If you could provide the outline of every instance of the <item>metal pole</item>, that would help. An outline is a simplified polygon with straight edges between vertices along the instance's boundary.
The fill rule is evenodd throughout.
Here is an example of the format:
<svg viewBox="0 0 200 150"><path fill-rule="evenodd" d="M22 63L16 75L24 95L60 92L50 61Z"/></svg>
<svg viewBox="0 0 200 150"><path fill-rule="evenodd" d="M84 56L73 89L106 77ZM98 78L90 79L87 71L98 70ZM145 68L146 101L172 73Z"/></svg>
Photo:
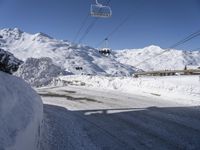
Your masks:
<svg viewBox="0 0 200 150"><path fill-rule="evenodd" d="M100 6L102 6L102 4L98 3L98 0L96 0L96 4Z"/></svg>

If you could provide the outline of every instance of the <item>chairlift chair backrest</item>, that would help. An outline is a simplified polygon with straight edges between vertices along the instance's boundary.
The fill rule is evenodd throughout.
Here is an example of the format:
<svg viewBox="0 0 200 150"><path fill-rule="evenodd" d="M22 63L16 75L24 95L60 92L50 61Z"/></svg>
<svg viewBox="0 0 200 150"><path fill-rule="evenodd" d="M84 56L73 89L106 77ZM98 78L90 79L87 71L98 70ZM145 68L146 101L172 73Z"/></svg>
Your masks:
<svg viewBox="0 0 200 150"><path fill-rule="evenodd" d="M99 1L96 0L96 4L93 4L92 3L90 12L91 16L96 17L98 17L107 18L112 16L112 11L110 7L109 6L105 6L97 2Z"/></svg>

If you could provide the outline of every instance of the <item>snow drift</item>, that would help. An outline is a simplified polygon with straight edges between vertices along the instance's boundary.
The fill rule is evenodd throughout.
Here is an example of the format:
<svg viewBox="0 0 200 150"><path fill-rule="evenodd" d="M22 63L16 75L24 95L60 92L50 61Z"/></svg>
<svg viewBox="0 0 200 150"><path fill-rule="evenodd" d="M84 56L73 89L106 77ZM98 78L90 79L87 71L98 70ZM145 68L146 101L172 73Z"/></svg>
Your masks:
<svg viewBox="0 0 200 150"><path fill-rule="evenodd" d="M183 103L200 104L200 80L199 76L182 76L160 77L145 77L141 78L123 77L114 77L92 76L63 76L56 80L54 80L53 86L64 85L68 85L83 86L101 89L106 90L114 90L132 94L149 95L153 96L157 96L170 99L171 98L175 101Z"/></svg>
<svg viewBox="0 0 200 150"><path fill-rule="evenodd" d="M35 150L39 149L39 142L40 134L43 112L43 107L42 102L39 96L33 91L29 85L20 79L0 71L0 121L0 150Z"/></svg>
<svg viewBox="0 0 200 150"><path fill-rule="evenodd" d="M51 58L47 58L47 57L45 58L38 58L40 59L32 58L28 58L19 68L15 75L20 77L26 81L32 86L36 87L45 86L49 84L53 79L53 78L57 77L61 75L68 75L72 73L67 72L62 68L58 66L53 63Z"/></svg>
<svg viewBox="0 0 200 150"><path fill-rule="evenodd" d="M111 57L107 57L101 54L95 49L87 46L77 45L71 43L67 41L57 40L47 35L42 33L32 34L26 33L16 28L14 29L4 29L0 30L0 34L2 37L0 40L0 46L6 50L12 53L18 58L24 61L28 58L32 57L35 58L47 57L51 58L56 65L63 67L66 71L71 72L74 74L93 74L112 75L117 76L124 75L128 76L135 72L137 69L129 65L125 65L120 63ZM80 67L82 69L76 69Z"/></svg>

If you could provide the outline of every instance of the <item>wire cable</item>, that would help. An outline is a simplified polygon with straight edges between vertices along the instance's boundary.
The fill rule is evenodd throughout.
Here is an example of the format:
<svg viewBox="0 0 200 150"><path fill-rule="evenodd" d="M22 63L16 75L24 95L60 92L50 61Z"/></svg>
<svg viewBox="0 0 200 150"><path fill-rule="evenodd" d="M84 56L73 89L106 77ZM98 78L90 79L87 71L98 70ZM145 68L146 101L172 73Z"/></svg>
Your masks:
<svg viewBox="0 0 200 150"><path fill-rule="evenodd" d="M81 25L74 38L73 42L74 44L76 40L84 27L90 15L91 14L87 14L87 15L81 24Z"/></svg>
<svg viewBox="0 0 200 150"><path fill-rule="evenodd" d="M98 47L103 43L105 39L109 39L113 34L117 32L120 28L121 27L128 21L131 16L131 14L130 14L120 22L108 35L101 41L95 46Z"/></svg>
<svg viewBox="0 0 200 150"><path fill-rule="evenodd" d="M136 67L137 67L144 63L145 63L150 60L159 56L171 50L172 49L173 49L181 45L182 45L191 40L194 38L197 38L195 37L200 36L200 30L197 31L191 34L182 40L174 44L164 51L155 55L152 57L148 58L141 62L133 66Z"/></svg>
<svg viewBox="0 0 200 150"><path fill-rule="evenodd" d="M94 26L98 20L98 18L95 18L87 28L84 33L81 37L78 42L80 44L89 33Z"/></svg>
<svg viewBox="0 0 200 150"><path fill-rule="evenodd" d="M192 50L190 51L199 51L200 49L200 47Z"/></svg>
<svg viewBox="0 0 200 150"><path fill-rule="evenodd" d="M84 33L79 40L79 44L84 40L91 30L95 25L97 22L99 18L95 18L88 26L85 31ZM106 4L104 5L109 5L111 1L112 0L108 0ZM100 8L99 13L101 10Z"/></svg>
<svg viewBox="0 0 200 150"><path fill-rule="evenodd" d="M197 31L191 34L182 40L178 42L170 47L172 49L178 46L183 44L192 39L195 37L199 36L200 32L200 30Z"/></svg>

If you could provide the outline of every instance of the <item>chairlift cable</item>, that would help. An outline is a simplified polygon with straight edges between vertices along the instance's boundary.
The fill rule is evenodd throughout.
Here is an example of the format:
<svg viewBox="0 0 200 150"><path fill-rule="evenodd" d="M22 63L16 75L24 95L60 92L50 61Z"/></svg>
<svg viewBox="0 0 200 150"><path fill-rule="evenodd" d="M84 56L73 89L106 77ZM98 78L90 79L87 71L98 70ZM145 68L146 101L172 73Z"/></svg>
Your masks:
<svg viewBox="0 0 200 150"><path fill-rule="evenodd" d="M81 24L81 25L75 36L75 37L73 41L74 44L76 40L84 27L90 15L89 12L87 15Z"/></svg>
<svg viewBox="0 0 200 150"><path fill-rule="evenodd" d="M123 24L124 24L128 21L131 16L130 14L120 22L108 35L100 42L95 46L98 47L105 41L105 39L111 38L110 37L120 29L121 26L122 28Z"/></svg>
<svg viewBox="0 0 200 150"><path fill-rule="evenodd" d="M199 48L192 49L191 51L199 51L200 50L200 46Z"/></svg>
<svg viewBox="0 0 200 150"><path fill-rule="evenodd" d="M94 26L98 20L100 18L94 18L94 20L90 23L82 36L79 40L79 45L89 33ZM109 1L105 4L108 5L110 5L108 4L112 1L111 0L107 0Z"/></svg>
<svg viewBox="0 0 200 150"><path fill-rule="evenodd" d="M148 58L141 62L133 66L136 67L137 67L144 63L145 63L153 58L155 58L171 50L172 49L173 49L183 44L184 44L189 41L198 36L200 36L200 30L198 30L198 31L191 34L182 40L174 44L164 51L155 55L152 57Z"/></svg>
<svg viewBox="0 0 200 150"><path fill-rule="evenodd" d="M181 44L186 42L194 37L199 36L200 32L200 30L197 31L191 34L182 40L171 46L170 48L173 49L173 48L178 46L181 45Z"/></svg>
<svg viewBox="0 0 200 150"><path fill-rule="evenodd" d="M95 24L98 20L98 18L95 18L91 23L90 25L89 23L89 25L82 36L81 37L78 42L80 44L89 33Z"/></svg>

